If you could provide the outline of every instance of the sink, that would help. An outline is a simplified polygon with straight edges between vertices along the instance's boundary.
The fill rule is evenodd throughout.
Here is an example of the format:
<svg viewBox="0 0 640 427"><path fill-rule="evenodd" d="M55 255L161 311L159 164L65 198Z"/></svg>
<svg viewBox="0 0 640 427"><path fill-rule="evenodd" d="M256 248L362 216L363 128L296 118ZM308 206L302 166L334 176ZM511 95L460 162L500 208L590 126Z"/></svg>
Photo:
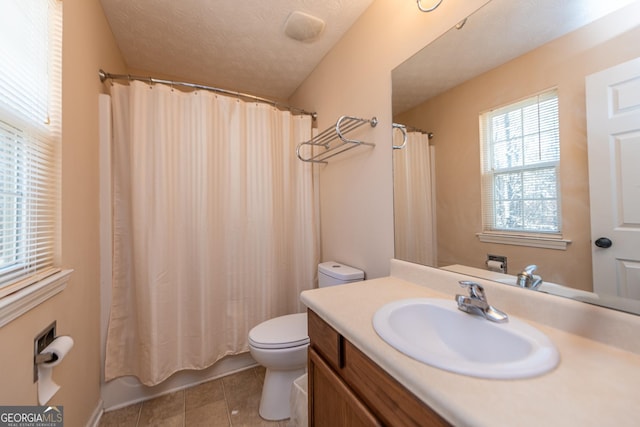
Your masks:
<svg viewBox="0 0 640 427"><path fill-rule="evenodd" d="M528 378L543 374L553 369L559 363L559 354L552 342L541 332L524 322L510 316L507 323L497 323L489 321L480 316L466 313L459 310L455 301L423 298L401 300L386 304L377 311L373 318L374 329L383 340L401 352L417 360L435 367L460 374L483 378L504 379Z"/></svg>

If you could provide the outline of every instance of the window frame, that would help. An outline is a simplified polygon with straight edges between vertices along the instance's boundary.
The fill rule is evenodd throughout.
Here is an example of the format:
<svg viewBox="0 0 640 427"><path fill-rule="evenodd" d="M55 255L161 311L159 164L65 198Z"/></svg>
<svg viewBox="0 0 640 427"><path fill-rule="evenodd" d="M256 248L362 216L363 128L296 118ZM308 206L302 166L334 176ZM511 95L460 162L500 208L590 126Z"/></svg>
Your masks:
<svg viewBox="0 0 640 427"><path fill-rule="evenodd" d="M5 3L7 29L0 43L2 57L10 60L0 79L0 177L8 196L0 206L0 214L16 226L0 229L1 254L6 260L0 271L0 327L50 298L64 289L72 272L58 267L60 241L61 122L62 48L62 0L42 0L26 3L17 0L13 3ZM13 18L12 9L21 19ZM37 57L39 62L31 62Z"/></svg>
<svg viewBox="0 0 640 427"><path fill-rule="evenodd" d="M534 94L521 99L481 113L479 117L481 164L482 231L476 234L481 241L487 243L495 243L566 250L566 246L570 241L563 238L562 231L562 198L560 180L560 98L558 89L554 87ZM557 133L557 159L536 162L528 165L522 159L523 165L494 169L494 143L492 136L491 119L496 116L510 112L521 111L528 106L535 105L556 98L556 111L555 126L552 130ZM555 187L556 217L557 229L547 231L529 228L524 225L520 228L508 228L496 226L496 210L495 181L496 177L505 174L523 173L545 169L553 169L555 176ZM524 203L527 199L522 193L518 203ZM524 160L526 149L524 144L520 150ZM539 136L542 132L539 125L535 134ZM520 136L524 141L524 132ZM523 209L522 217L526 216Z"/></svg>

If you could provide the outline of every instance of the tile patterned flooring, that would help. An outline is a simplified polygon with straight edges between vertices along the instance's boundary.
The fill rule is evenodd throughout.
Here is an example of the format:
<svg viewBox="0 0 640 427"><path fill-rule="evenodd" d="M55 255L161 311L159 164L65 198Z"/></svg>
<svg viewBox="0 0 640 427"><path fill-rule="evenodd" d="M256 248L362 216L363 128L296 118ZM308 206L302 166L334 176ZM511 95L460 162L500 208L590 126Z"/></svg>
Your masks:
<svg viewBox="0 0 640 427"><path fill-rule="evenodd" d="M145 426L190 427L210 426L215 427L243 426L252 427L290 427L289 420L270 422L262 419L258 414L258 410L264 374L264 367L255 367L189 388L117 410L104 413L100 421L99 427L141 427Z"/></svg>

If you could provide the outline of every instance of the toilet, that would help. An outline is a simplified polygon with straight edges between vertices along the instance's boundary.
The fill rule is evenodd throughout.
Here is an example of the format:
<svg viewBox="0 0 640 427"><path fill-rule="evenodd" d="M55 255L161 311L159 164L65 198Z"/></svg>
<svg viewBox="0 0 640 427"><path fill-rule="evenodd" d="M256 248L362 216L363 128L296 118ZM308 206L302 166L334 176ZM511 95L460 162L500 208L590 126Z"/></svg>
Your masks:
<svg viewBox="0 0 640 427"><path fill-rule="evenodd" d="M267 420L282 420L290 417L290 407L289 400L294 380L305 373L307 364L307 351L309 344L309 338L307 332L307 313L302 313L281 316L268 320L256 326L250 330L248 339L250 352L255 361L266 368L266 370L259 411L260 416ZM318 264L319 287L334 286L364 280L364 271L335 262L331 261Z"/></svg>

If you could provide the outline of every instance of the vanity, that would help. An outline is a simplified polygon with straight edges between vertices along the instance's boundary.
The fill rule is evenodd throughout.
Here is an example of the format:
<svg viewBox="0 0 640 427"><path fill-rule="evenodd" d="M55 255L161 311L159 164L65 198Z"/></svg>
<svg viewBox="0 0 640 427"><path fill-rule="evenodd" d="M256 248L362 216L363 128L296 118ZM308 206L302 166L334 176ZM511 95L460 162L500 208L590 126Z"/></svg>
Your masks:
<svg viewBox="0 0 640 427"><path fill-rule="evenodd" d="M472 279L483 285L490 304L538 329L554 343L560 355L560 363L548 373L524 379L487 379L453 373L415 360L386 343L375 331L372 320L378 310L389 302L411 298L435 298L450 300L460 291L459 280L470 280L469 276L392 259L391 276L337 287L303 291L301 298L309 310L309 334L311 341L309 356L309 418L311 426L372 426L376 425L465 426L570 426L637 425L637 389L640 382L640 339L636 336L640 326L640 317L481 279Z"/></svg>
<svg viewBox="0 0 640 427"><path fill-rule="evenodd" d="M431 426L446 426L450 424L403 386L368 357L346 338L334 329L313 311L308 310L308 322L310 341L308 372L310 396L309 417L312 426L325 426L329 427L342 426L371 426L394 425L410 426L414 425Z"/></svg>

